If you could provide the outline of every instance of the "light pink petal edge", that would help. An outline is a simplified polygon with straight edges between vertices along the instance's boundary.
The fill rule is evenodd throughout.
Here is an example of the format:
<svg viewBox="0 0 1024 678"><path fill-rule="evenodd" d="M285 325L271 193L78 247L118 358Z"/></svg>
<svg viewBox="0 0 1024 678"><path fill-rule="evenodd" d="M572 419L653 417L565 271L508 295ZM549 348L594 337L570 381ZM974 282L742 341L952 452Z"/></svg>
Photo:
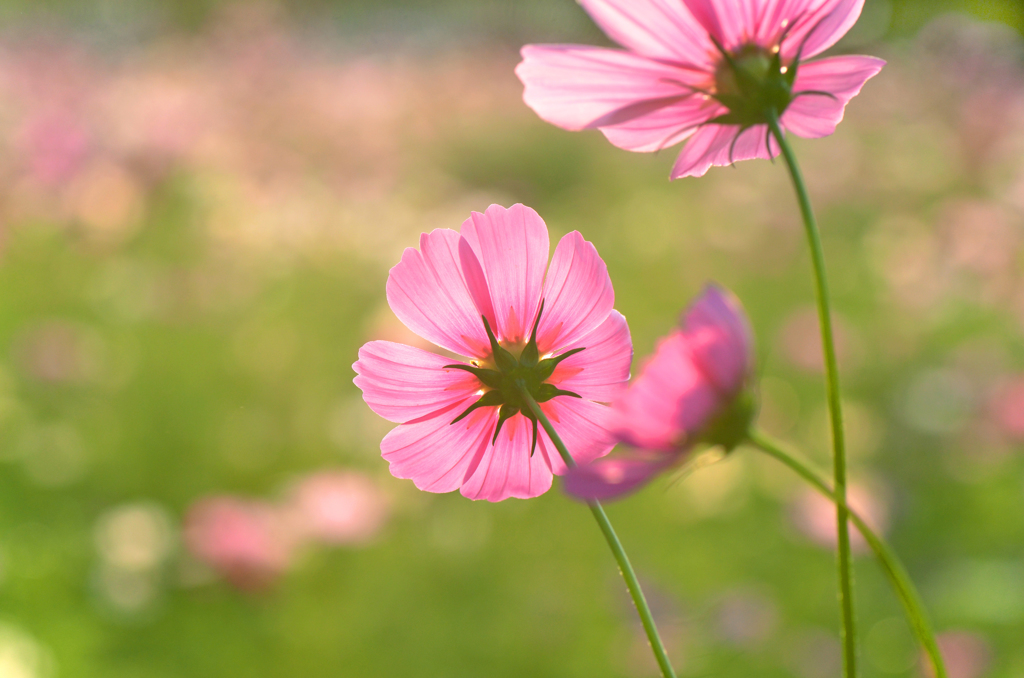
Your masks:
<svg viewBox="0 0 1024 678"><path fill-rule="evenodd" d="M665 61L679 62L699 67L712 68L713 45L707 36L679 0L579 0L581 5L608 36L620 45L645 56Z"/></svg>
<svg viewBox="0 0 1024 678"><path fill-rule="evenodd" d="M798 95L783 114L781 121L784 127L795 135L807 138L817 138L831 135L842 120L847 103L860 92L866 81L878 73L886 63L881 59L865 56L839 56L800 64L793 92ZM798 94L805 91L812 92L825 92L832 96L821 94Z"/></svg>
<svg viewBox="0 0 1024 678"><path fill-rule="evenodd" d="M500 340L512 343L524 343L529 337L539 306L549 254L549 243L547 227L536 211L520 203L508 208L493 204L483 213L474 212L463 224L461 234L476 256L485 278L489 297L482 300L479 285L471 284L470 291L477 299L477 308L483 314L489 309L493 310L496 326L492 328ZM463 247L462 258L468 256Z"/></svg>
<svg viewBox="0 0 1024 678"><path fill-rule="evenodd" d="M693 102L693 92L683 85L704 87L709 76L704 72L657 61L625 51L577 45L527 45L520 50L523 58L514 71L524 86L523 101L545 121L571 131L615 125L680 102Z"/></svg>
<svg viewBox="0 0 1024 678"><path fill-rule="evenodd" d="M726 397L733 395L741 389L753 367L753 333L739 300L730 292L714 284L709 284L692 304L685 315L683 331L695 363L709 381Z"/></svg>
<svg viewBox="0 0 1024 678"><path fill-rule="evenodd" d="M565 235L558 244L548 270L543 288L544 308L538 328L538 345L542 353L559 352L576 345L581 338L594 330L606 320L614 305L614 290L605 264L593 244L585 240L579 232L574 231Z"/></svg>
<svg viewBox="0 0 1024 678"><path fill-rule="evenodd" d="M671 180L692 175L696 177L703 176L711 166L726 166L738 161L756 158L768 158L777 156L780 148L773 137L769 145L767 141L768 133L768 125L759 125L749 128L741 133L739 126L723 125L709 125L702 128L689 138L680 153L670 175Z"/></svg>
<svg viewBox="0 0 1024 678"><path fill-rule="evenodd" d="M387 301L397 317L411 330L428 341L463 356L480 357L487 354L489 345L479 313L464 280L459 253L460 234L450 229L437 229L421 235L419 249L406 248L399 263L391 269L386 286Z"/></svg>
<svg viewBox="0 0 1024 678"><path fill-rule="evenodd" d="M621 395L626 388L629 377L633 353L629 329L625 319L621 314L613 310L603 324L576 343L586 349L562 361L551 376L549 382L564 390L576 393L585 399L597 402L610 403Z"/></svg>
<svg viewBox="0 0 1024 678"><path fill-rule="evenodd" d="M386 341L371 341L359 349L359 359L352 367L358 373L353 382L363 391L363 399L375 413L393 422L404 423L445 410L475 394L480 387L479 381L472 375L462 370L442 368L456 361L421 349Z"/></svg>
<svg viewBox="0 0 1024 678"><path fill-rule="evenodd" d="M637 490L671 465L675 455L664 454L655 456L606 458L566 471L563 487L564 491L571 496L584 501L616 499Z"/></svg>

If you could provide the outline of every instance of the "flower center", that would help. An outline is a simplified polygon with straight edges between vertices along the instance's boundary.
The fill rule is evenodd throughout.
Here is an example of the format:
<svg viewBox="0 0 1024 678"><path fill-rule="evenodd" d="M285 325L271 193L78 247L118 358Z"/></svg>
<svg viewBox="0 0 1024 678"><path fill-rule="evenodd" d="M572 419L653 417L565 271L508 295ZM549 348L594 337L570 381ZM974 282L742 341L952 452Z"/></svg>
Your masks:
<svg viewBox="0 0 1024 678"><path fill-rule="evenodd" d="M542 302L529 339L518 358L499 344L486 318L481 317L491 345L493 369L461 364L446 365L443 369L459 369L469 372L478 378L485 390L480 398L450 423L456 423L480 407L500 406L498 421L491 444L496 441L499 432L505 421L520 413L532 422L533 432L531 456L535 450L537 439L538 419L531 409L524 392L539 404L558 396L582 397L576 393L559 389L554 385L547 382L560 362L585 349L581 347L569 350L557 356L541 359L537 344L536 334L544 303Z"/></svg>
<svg viewBox="0 0 1024 678"><path fill-rule="evenodd" d="M793 99L792 88L796 73L795 61L792 68L782 64L778 48L769 49L755 44L747 44L730 53L720 48L722 56L715 73L715 90L713 96L730 111L713 121L720 124L739 125L744 128L760 124L766 124L772 116L780 116Z"/></svg>

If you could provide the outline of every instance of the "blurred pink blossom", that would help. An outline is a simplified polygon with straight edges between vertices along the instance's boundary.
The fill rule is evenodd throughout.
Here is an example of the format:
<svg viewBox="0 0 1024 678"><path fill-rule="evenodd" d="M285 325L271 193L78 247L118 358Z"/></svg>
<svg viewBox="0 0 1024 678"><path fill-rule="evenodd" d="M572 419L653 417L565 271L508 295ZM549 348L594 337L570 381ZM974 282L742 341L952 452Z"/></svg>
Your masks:
<svg viewBox="0 0 1024 678"><path fill-rule="evenodd" d="M635 449L630 454L599 461L572 469L566 476L565 489L570 495L583 499L611 499L636 490L662 471L677 463L700 440L732 446L739 443L746 433L752 411L749 399L741 398L753 367L753 340L751 328L739 302L730 292L709 284L685 313L680 327L658 342L654 352L624 394L614 402L616 434L619 440Z"/></svg>
<svg viewBox="0 0 1024 678"><path fill-rule="evenodd" d="M1007 437L1016 441L1024 441L1024 376L1018 376L1000 385L995 389L989 402L990 415L998 430Z"/></svg>
<svg viewBox="0 0 1024 678"><path fill-rule="evenodd" d="M824 365L817 313L812 307L798 309L789 314L784 321L778 336L781 350L788 362L802 371L821 374ZM851 331L842 318L836 317L834 321L834 328L837 359L842 366L849 367L854 353L851 349Z"/></svg>
<svg viewBox="0 0 1024 678"><path fill-rule="evenodd" d="M89 151L90 141L88 133L80 121L80 117L65 112L43 111L26 121L20 136L20 144L30 176L42 184L51 185L61 184L67 181L83 163Z"/></svg>
<svg viewBox="0 0 1024 678"><path fill-rule="evenodd" d="M975 632L964 630L942 632L935 638L943 657L949 678L980 678L986 674L992 662L992 651L990 645L983 636ZM922 665L927 676L934 678L931 663L923 659Z"/></svg>
<svg viewBox="0 0 1024 678"><path fill-rule="evenodd" d="M845 106L884 65L881 59L862 56L840 56L806 62L832 46L856 23L864 0L816 0L807 3L784 0L754 0L736 5L708 0L580 0L583 7L608 36L626 49L618 50L576 45L526 45L516 73L525 86L523 99L543 120L569 130L600 129L611 143L625 150L651 152L688 140L672 169L671 178L703 175L711 165L729 165L735 160L773 157L780 152L776 141L769 138L768 117L779 116L783 128L801 137L816 138L831 134L843 117Z"/></svg>
<svg viewBox="0 0 1024 678"><path fill-rule="evenodd" d="M809 488L802 491L792 506L792 519L799 530L817 544L833 549L836 544L836 509L832 501ZM871 528L877 532L884 532L888 525L888 506L878 495L871 492L863 485L850 484L847 489L848 504L852 510L858 513ZM850 530L851 547L856 551L864 552L868 546L856 528Z"/></svg>
<svg viewBox="0 0 1024 678"><path fill-rule="evenodd" d="M281 512L272 504L256 500L248 500L227 496L216 496L200 500L191 507L186 515L184 529L184 542L190 553L214 569L234 585L244 590L259 590L269 585L287 570L291 562L296 540L289 533Z"/></svg>
<svg viewBox="0 0 1024 678"><path fill-rule="evenodd" d="M331 544L356 544L365 542L377 535L387 520L389 509L389 500L373 480L362 474L349 471L324 471L307 477L299 482L293 489L290 495L287 509L297 534L305 538Z"/></svg>

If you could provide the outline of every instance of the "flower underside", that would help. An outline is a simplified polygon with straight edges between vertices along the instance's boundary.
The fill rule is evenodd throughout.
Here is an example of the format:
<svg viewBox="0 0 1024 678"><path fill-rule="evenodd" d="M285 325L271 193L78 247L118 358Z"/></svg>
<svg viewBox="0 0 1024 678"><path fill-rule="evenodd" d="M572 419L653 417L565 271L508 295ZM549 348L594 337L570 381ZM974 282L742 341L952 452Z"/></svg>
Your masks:
<svg viewBox="0 0 1024 678"><path fill-rule="evenodd" d="M715 71L713 87L703 94L716 100L728 109L727 113L718 116L703 124L735 125L740 127L729 153L730 165L736 141L749 128L758 125L767 125L773 119L777 120L793 101L800 96L824 96L836 99L830 92L808 90L792 92L800 60L799 51L789 64L782 63L781 44L785 36L784 32L772 48L754 43L747 43L730 52L713 36L709 36L722 57ZM769 134L766 138L770 157L772 157Z"/></svg>
<svg viewBox="0 0 1024 678"><path fill-rule="evenodd" d="M560 362L571 356L584 350L584 347L572 349L555 357L541 359L537 344L537 329L544 304L543 299L529 339L518 358L500 345L486 318L481 316L491 346L494 369L485 368L475 364L471 365L459 364L446 365L443 369L458 369L466 371L477 377L486 390L476 402L471 405L450 423L455 424L478 408L500 406L498 421L492 440L493 445L505 421L520 413L532 422L532 435L531 457L536 449L538 429L538 419L531 410L522 392L528 393L537 403L546 402L557 396L582 397L578 394L557 388L554 384L546 383Z"/></svg>
<svg viewBox="0 0 1024 678"><path fill-rule="evenodd" d="M710 121L717 124L738 125L744 129L759 124L766 124L772 115L779 116L793 100L792 87L796 77L797 61L789 66L783 65L778 46L770 50L755 44L748 44L731 53L720 47L722 59L715 72L715 89L711 95L730 111Z"/></svg>

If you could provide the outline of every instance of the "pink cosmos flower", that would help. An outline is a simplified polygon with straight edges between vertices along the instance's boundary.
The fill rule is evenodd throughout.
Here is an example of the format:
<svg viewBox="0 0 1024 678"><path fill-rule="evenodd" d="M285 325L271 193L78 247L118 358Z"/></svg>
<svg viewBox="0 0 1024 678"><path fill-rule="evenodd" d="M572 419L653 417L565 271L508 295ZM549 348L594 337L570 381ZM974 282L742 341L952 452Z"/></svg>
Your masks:
<svg viewBox="0 0 1024 678"><path fill-rule="evenodd" d="M534 210L518 204L508 209L495 205L463 222L461 233L442 228L421 236L419 250L408 248L388 277L386 298L404 325L444 350L465 357L465 361L396 343L374 340L360 348L355 381L368 405L378 414L398 424L383 440L380 447L394 477L411 479L419 489L434 492L460 491L465 497L492 501L539 496L550 488L553 474L562 474L566 467L545 432L540 431L519 389L526 388L552 422L577 463L588 462L609 452L614 442L607 427L608 403L625 387L632 356L631 340L624 316L613 310L614 293L605 265L593 245L575 231L561 238L548 266L549 239L546 226Z"/></svg>
<svg viewBox="0 0 1024 678"><path fill-rule="evenodd" d="M814 138L830 135L842 118L846 105L884 64L883 60L862 56L841 56L806 62L836 43L856 22L864 0L578 0L599 26L626 51L575 45L526 45L516 72L525 87L524 100L542 119L568 130L600 129L611 143L623 149L642 152L656 151L688 139L672 170L671 178L703 175L710 166L731 164L734 160L775 157L779 149L775 139L769 139L768 117L779 116L782 127L798 136Z"/></svg>
<svg viewBox="0 0 1024 678"><path fill-rule="evenodd" d="M685 313L680 327L659 341L653 354L626 391L613 405L615 417L612 426L618 440L634 448L631 454L602 460L572 469L566 477L565 490L580 499L606 499L615 498L636 490L659 473L681 461L697 442L703 441L731 448L743 440L753 413L753 401L744 395L753 365L752 331L739 303L730 293L710 284Z"/></svg>

